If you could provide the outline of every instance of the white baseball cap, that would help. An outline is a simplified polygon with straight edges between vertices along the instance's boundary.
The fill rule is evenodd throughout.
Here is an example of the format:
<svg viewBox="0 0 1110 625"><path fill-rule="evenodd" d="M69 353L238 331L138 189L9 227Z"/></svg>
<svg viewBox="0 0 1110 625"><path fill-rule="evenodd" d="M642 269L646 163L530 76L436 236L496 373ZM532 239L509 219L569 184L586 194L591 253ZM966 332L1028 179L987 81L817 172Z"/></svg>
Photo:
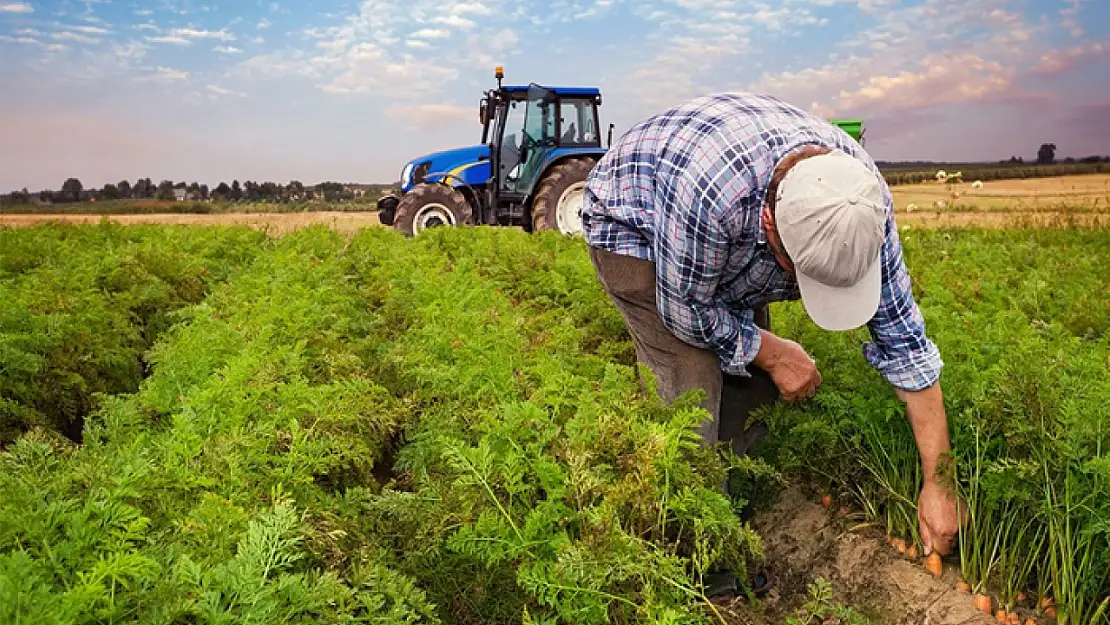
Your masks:
<svg viewBox="0 0 1110 625"><path fill-rule="evenodd" d="M804 307L815 323L826 330L839 331L854 329L867 323L878 310L882 285L880 257L885 235L885 207L883 190L878 176L857 159L843 151L835 149L830 152L801 160L790 169L779 184L775 207L775 224L787 253L793 261Z"/></svg>

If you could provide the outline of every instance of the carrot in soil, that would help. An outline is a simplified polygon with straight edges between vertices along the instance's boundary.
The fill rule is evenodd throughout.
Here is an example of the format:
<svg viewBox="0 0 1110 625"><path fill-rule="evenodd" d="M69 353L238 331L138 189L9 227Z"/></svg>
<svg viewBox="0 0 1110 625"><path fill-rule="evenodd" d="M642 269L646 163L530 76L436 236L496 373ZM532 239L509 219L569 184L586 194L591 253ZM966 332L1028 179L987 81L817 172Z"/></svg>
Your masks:
<svg viewBox="0 0 1110 625"><path fill-rule="evenodd" d="M935 577L939 577L943 571L943 566L941 558L939 554L933 551L925 560L925 566Z"/></svg>
<svg viewBox="0 0 1110 625"><path fill-rule="evenodd" d="M1055 618L1057 613L1055 607L1050 605L1044 611L1045 615L1050 618Z"/></svg>
<svg viewBox="0 0 1110 625"><path fill-rule="evenodd" d="M892 544L897 551L901 554L905 554L907 549L906 545L904 540L900 538L896 538L892 540Z"/></svg>
<svg viewBox="0 0 1110 625"><path fill-rule="evenodd" d="M831 507L832 503L832 497L826 494L822 499L822 505L827 511Z"/></svg>
<svg viewBox="0 0 1110 625"><path fill-rule="evenodd" d="M976 609L988 615L991 614L992 603L989 595L981 594L976 594L974 597L974 602Z"/></svg>
<svg viewBox="0 0 1110 625"><path fill-rule="evenodd" d="M912 545L907 548L906 556L912 560L916 560L918 556L918 551L916 545Z"/></svg>
<svg viewBox="0 0 1110 625"><path fill-rule="evenodd" d="M971 593L971 588L969 584L963 581L959 581L955 586L958 591L966 593Z"/></svg>
<svg viewBox="0 0 1110 625"><path fill-rule="evenodd" d="M1024 624L1025 625L1036 625L1036 623L1033 618L1027 618Z"/></svg>
<svg viewBox="0 0 1110 625"><path fill-rule="evenodd" d="M1017 612L1010 612L1008 616L1008 625L1021 625L1021 621L1020 616Z"/></svg>
<svg viewBox="0 0 1110 625"><path fill-rule="evenodd" d="M1049 607L1054 606L1054 601L1051 597L1047 596L1041 599L1040 605L1041 609L1045 609Z"/></svg>
<svg viewBox="0 0 1110 625"><path fill-rule="evenodd" d="M1007 625L1009 620L1007 611L1003 609L999 609L995 615L996 620L1004 625Z"/></svg>
<svg viewBox="0 0 1110 625"><path fill-rule="evenodd" d="M1027 597L1025 593L1023 592L1018 592L1016 596L1016 600L1019 602L1023 602L1025 601Z"/></svg>

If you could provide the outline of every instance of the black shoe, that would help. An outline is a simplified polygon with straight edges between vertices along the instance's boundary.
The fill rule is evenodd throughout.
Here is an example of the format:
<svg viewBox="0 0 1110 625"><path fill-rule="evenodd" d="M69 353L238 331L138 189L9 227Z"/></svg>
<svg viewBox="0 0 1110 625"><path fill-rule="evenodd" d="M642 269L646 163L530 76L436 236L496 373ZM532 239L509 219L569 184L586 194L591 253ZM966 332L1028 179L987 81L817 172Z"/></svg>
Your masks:
<svg viewBox="0 0 1110 625"><path fill-rule="evenodd" d="M739 586L734 573L729 569L717 569L707 573L703 578L703 591L705 596L712 599L726 596L739 594Z"/></svg>

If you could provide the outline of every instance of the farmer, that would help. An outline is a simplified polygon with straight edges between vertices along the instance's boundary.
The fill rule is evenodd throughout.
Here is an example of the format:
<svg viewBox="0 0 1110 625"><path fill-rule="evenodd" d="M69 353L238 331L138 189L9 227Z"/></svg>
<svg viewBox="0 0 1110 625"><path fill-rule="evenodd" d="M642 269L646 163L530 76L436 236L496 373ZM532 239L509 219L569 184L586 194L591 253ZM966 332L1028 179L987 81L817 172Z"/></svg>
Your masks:
<svg viewBox="0 0 1110 625"><path fill-rule="evenodd" d="M596 273L628 325L639 358L656 376L660 395L667 401L695 387L707 392L703 406L713 417L699 429L706 445L718 442L723 372L742 380L758 372L768 377L786 402L810 399L823 381L816 364L799 343L772 334L763 316L766 303L800 298L810 318L823 330L842 331L867 325L873 342L864 345L863 354L906 404L926 478L918 502L920 532L926 553L948 554L957 529L956 499L935 477L938 459L950 449L939 375L942 363L937 347L926 337L923 319L913 298L893 216L892 196L874 162L855 140L827 121L771 96L741 93L702 96L640 122L614 144L593 170L586 183L581 223Z"/></svg>

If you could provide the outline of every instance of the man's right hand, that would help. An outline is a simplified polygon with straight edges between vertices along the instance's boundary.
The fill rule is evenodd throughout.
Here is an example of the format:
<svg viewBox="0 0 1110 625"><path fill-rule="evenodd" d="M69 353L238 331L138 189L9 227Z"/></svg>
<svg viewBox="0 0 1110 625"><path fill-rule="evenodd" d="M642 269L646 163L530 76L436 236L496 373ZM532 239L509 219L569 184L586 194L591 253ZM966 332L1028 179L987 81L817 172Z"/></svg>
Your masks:
<svg viewBox="0 0 1110 625"><path fill-rule="evenodd" d="M759 351L753 363L768 373L782 394L785 401L791 402L810 399L823 381L814 361L797 342L781 338L765 330L761 330L761 343Z"/></svg>

